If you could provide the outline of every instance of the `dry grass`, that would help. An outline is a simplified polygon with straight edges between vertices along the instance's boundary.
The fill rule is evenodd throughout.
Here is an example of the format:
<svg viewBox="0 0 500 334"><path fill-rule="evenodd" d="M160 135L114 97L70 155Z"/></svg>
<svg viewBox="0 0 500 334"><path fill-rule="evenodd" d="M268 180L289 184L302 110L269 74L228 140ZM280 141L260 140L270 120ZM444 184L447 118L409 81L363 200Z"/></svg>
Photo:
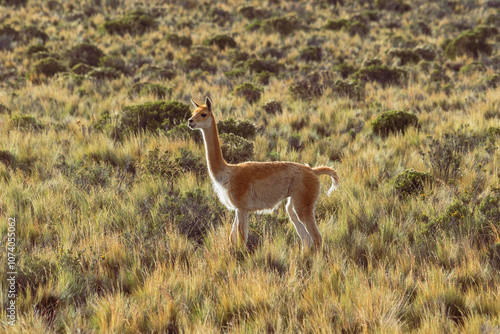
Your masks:
<svg viewBox="0 0 500 334"><path fill-rule="evenodd" d="M487 136L488 129L500 127L500 88L487 82L500 72L498 34L488 40L494 51L474 59L466 55L447 59L441 44L499 14L492 1L444 2L410 1L411 11L400 13L376 7L385 2L352 1L338 6L325 1L270 1L266 3L231 0L205 6L195 1L145 1L139 8L154 14L158 27L141 35L112 35L101 29L102 24L137 9L135 1L51 1L28 0L25 7L0 7L0 30L7 25L19 32L30 25L49 35L44 47L64 63L68 48L87 41L124 61L126 70L115 79L99 81L77 76L69 71L35 82L30 74L37 60L27 56L27 49L42 40L9 41L0 31L0 236L6 242L8 217L17 218L17 325L11 328L2 315L0 327L7 332L253 332L347 332L495 333L500 331L500 225L498 217L481 209L499 186L499 136ZM205 163L204 147L188 135L171 135L164 131L128 133L119 141L113 135L125 107L156 100L155 94L128 95L136 81L150 81L173 89L169 100L212 99L217 119L250 119L258 128L254 146L255 161L284 160L335 167L341 178L343 187L329 198L323 192L317 206L318 227L324 239L324 249L316 255L302 255L297 236L282 205L272 215L250 216L250 249L234 248L227 242L233 216L218 204L207 174L196 169L196 161ZM389 67L398 67L398 59L389 56L390 49L428 46L436 52L435 60L405 65L409 80L399 85L365 82L361 98L349 98L333 90L333 81L343 78L335 69L342 61L361 69L366 61L376 58ZM265 58L285 67L265 85L249 70L242 77L228 78L234 49L255 58L271 48L282 56ZM238 8L249 5L269 11L274 16L295 15L303 27L288 35L266 30L246 31L251 21L243 17ZM464 133L467 148L457 152L461 168L447 181L431 165L432 138L445 148L451 133ZM403 110L417 114L420 127L382 137L372 132L371 123L382 111ZM394 178L408 168L434 173L435 179L416 194L402 198L395 192ZM322 29L329 20L350 19L371 10L379 19L366 22L370 30L366 36ZM323 93L310 100L293 97L288 88L314 72L322 73ZM260 100L251 105L233 89L248 81L264 90ZM198 49L215 71L186 71L184 61ZM238 47L224 50L202 44L218 34L232 35ZM297 58L308 43L322 47L322 60L307 62ZM6 275L3 267L0 271L0 314L7 312ZM174 46L164 37L173 33L193 39L192 48ZM147 163L167 163L178 167L177 173L152 172ZM451 68L467 65L480 60L485 71L457 72ZM267 114L263 105L272 99L281 102L283 113ZM171 80L153 75L154 67L171 69L176 75ZM450 81L431 81L432 70L440 67ZM33 116L37 123L25 126L18 118L23 115ZM418 21L430 28L431 34L418 33ZM149 153L156 148L163 160L151 161ZM102 127L95 127L107 112L109 117ZM6 264L6 252L0 253L0 263ZM303 148L291 144L292 134ZM322 188L328 188L330 180L325 177Z"/></svg>

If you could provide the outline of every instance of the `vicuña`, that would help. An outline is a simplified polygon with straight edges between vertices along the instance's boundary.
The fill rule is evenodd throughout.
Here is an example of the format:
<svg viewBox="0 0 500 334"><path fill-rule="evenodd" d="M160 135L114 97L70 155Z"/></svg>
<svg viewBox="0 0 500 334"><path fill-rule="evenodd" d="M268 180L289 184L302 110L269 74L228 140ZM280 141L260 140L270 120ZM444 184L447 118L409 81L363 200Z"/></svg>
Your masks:
<svg viewBox="0 0 500 334"><path fill-rule="evenodd" d="M207 97L204 105L198 103L191 99L195 109L187 125L192 129L200 129L203 134L209 173L215 190L220 200L227 208L236 212L235 218L230 235L230 241L234 244L238 244L238 234L245 245L248 238L248 212L271 210L283 200L288 198L286 210L302 242L304 249L310 249L313 242L317 250L321 249L322 239L316 224L314 212L316 203L320 193L320 186L319 175L325 174L331 176L333 183L329 190L328 195L339 186L340 181L336 171L328 167L320 167L312 168L308 166L290 162L248 162L236 164L229 164L224 160L220 146L218 132L215 118L213 114L212 101Z"/></svg>

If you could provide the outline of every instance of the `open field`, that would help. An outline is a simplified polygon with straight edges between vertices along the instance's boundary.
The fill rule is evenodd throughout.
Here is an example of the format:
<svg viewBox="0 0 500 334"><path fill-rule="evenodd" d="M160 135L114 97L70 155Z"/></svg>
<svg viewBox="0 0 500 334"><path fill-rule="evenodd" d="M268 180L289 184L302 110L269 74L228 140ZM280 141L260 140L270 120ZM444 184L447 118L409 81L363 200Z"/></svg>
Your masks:
<svg viewBox="0 0 500 334"><path fill-rule="evenodd" d="M194 1L68 0L0 0L0 239L5 248L0 254L0 333L98 333L262 332L349 333L500 333L500 0L441 1L359 0L355 1L227 0L215 3ZM209 180L201 134L186 127L192 108L188 99L203 101L206 95L212 99L226 159L232 162L282 160L335 168L341 179L340 190L326 196L332 180L324 175L316 213L324 248L315 254L302 253L299 238L282 204L272 214L250 215L250 247L234 247L228 243L234 214L220 204ZM9 253L15 254L15 297L9 296ZM12 300L16 306L14 326L8 308ZM9 248L9 233L15 233L16 249Z"/></svg>

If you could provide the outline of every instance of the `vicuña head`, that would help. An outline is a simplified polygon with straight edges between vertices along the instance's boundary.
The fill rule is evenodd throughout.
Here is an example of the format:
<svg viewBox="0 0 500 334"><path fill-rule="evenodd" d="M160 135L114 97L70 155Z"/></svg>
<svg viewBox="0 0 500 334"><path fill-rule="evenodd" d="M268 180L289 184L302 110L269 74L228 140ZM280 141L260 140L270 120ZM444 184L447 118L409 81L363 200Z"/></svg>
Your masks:
<svg viewBox="0 0 500 334"><path fill-rule="evenodd" d="M235 218L229 240L234 244L238 244L238 234L242 242L246 244L248 237L248 212L272 210L283 200L288 199L286 210L302 242L304 248L308 249L314 244L317 250L321 249L322 239L316 224L314 212L315 206L320 193L320 186L319 175L325 174L331 176L333 183L328 193L329 194L338 187L340 180L335 170L329 167L320 167L312 168L306 165L290 162L248 162L237 164L229 164L224 160L220 146L216 122L213 114L212 101L207 97L204 104L200 104L191 99L191 101L195 109L187 125L192 129L200 129L203 135L209 172L216 192L220 200L228 209L236 211Z"/></svg>

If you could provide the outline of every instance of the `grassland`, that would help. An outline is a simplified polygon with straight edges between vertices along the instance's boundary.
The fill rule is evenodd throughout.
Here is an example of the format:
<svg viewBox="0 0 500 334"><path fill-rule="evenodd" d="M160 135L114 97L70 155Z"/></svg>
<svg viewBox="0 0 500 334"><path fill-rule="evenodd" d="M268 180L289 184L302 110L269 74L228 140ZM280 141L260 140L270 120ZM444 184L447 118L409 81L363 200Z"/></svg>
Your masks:
<svg viewBox="0 0 500 334"><path fill-rule="evenodd" d="M0 330L11 333L88 332L147 333L210 332L493 333L500 332L500 98L499 1L306 1L274 0L266 2L234 0L199 3L195 1L65 0L51 1L27 0L16 6L6 0L0 1L0 231L2 245L7 244L8 218L16 218L17 316L15 327L7 322L7 251L0 252ZM225 126L226 158L235 161L250 159L260 161L283 160L334 167L343 181L340 190L326 197L331 180L324 178L316 213L325 248L316 254L302 254L299 240L281 205L272 215L251 216L249 248L234 248L227 243L233 214L220 205L210 185L201 139L183 125L189 97L201 100L210 95L217 119ZM170 114L158 112L161 100L180 102L166 107Z"/></svg>

